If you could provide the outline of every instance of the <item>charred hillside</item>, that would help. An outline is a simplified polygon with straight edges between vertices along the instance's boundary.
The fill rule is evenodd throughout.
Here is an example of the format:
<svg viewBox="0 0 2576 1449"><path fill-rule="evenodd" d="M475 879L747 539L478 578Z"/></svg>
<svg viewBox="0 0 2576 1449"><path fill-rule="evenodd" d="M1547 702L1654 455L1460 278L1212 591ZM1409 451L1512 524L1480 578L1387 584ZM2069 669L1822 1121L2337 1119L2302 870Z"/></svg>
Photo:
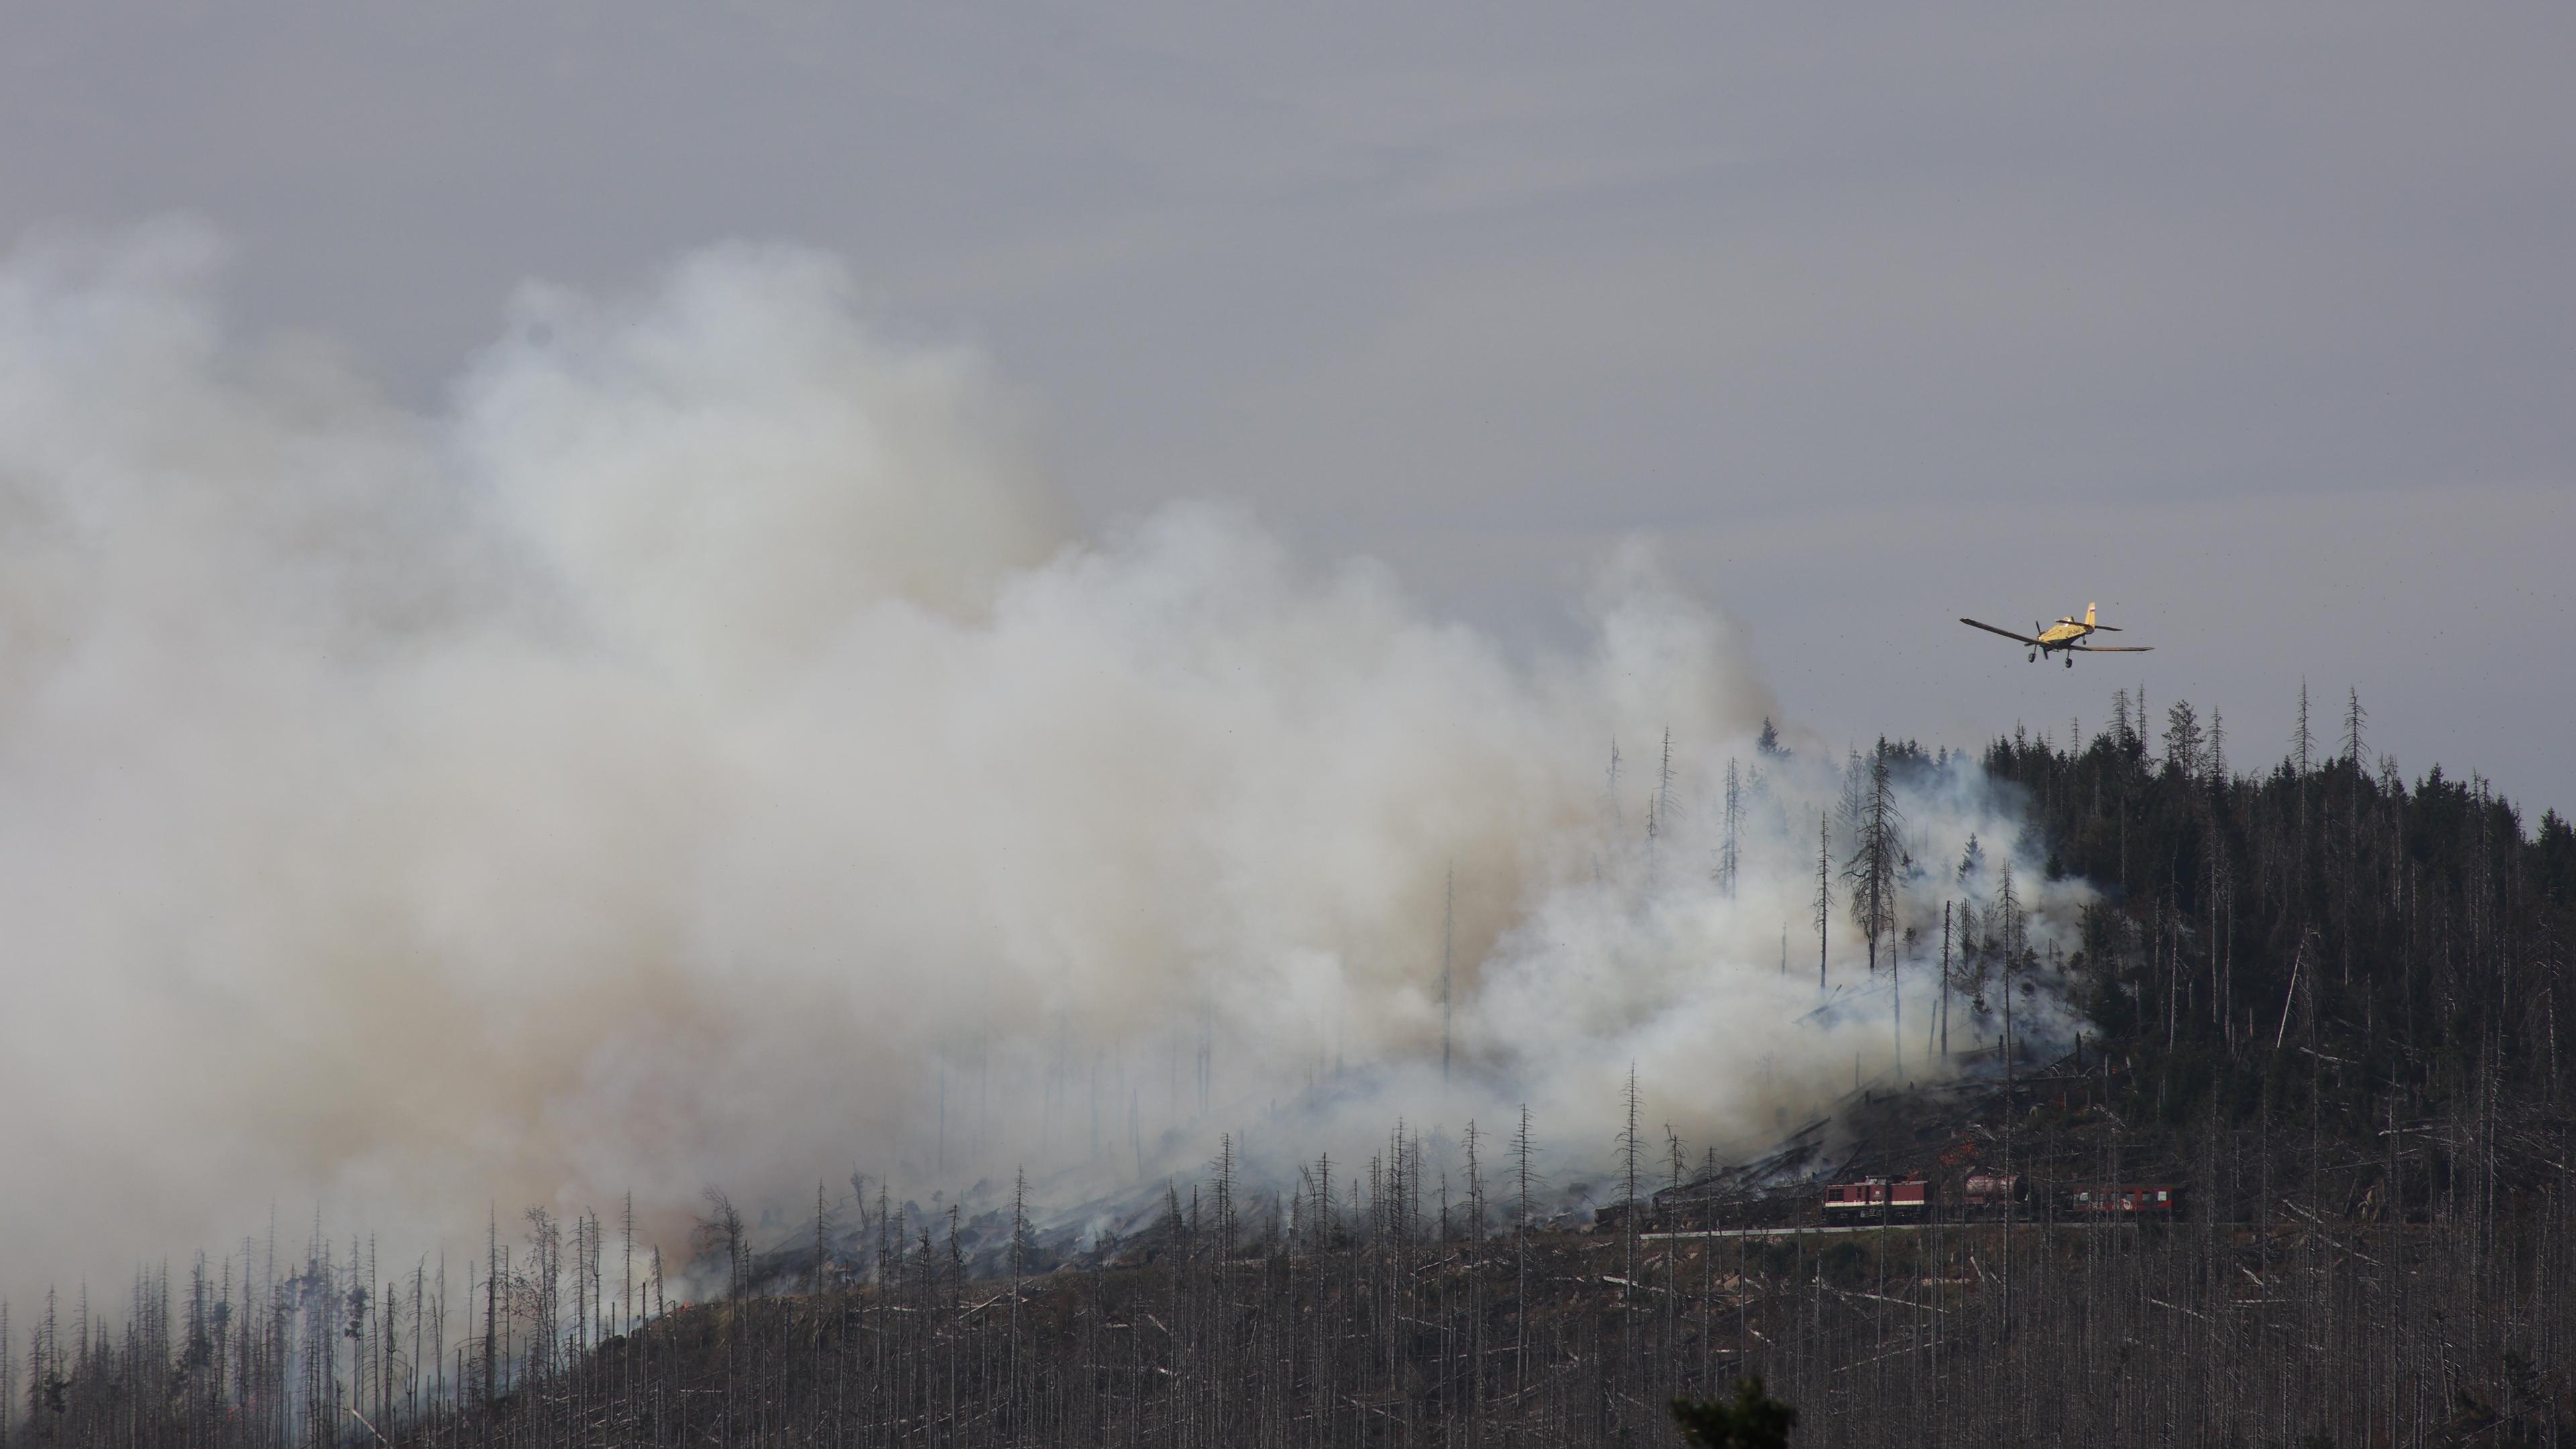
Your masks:
<svg viewBox="0 0 2576 1449"><path fill-rule="evenodd" d="M1950 1075L1859 1082L1834 1115L1726 1162L1635 1115L1596 1172L1545 1180L1519 1135L1448 1141L1399 1127L1367 1162L1309 1162L1286 1184L1242 1181L1230 1142L1199 1177L1082 1208L1080 1233L1012 1189L924 1208L855 1186L848 1215L819 1196L811 1222L762 1228L711 1196L686 1303L625 1227L531 1212L521 1233L495 1231L460 1300L412 1265L380 1265L370 1244L326 1240L143 1275L111 1315L83 1293L0 1322L5 1445L1197 1445L1672 1444L1666 1401L1757 1373L1802 1411L1797 1443L1900 1446L1996 1443L2553 1444L2576 1438L2576 1131L2559 1037L2576 909L2576 833L2552 810L2533 825L2484 784L2370 759L2357 699L2324 745L2303 725L2288 759L2254 776L2229 769L2220 724L2177 702L2151 737L2124 695L2109 728L2070 751L2018 733L1985 751L1983 768L2015 791L2045 869L2100 888L2073 949L2032 948L2003 907L1952 913L1946 986L1962 1004ZM1925 1211L1899 1224L1834 1218L1823 1189L1851 1177L1921 1178ZM1985 1034L2018 993L2074 999L2088 1024L2070 1051ZM2136 1183L2170 1187L2172 1211L2103 1212L2098 1193ZM1949 767L1894 743L1861 761L1881 775ZM2021 1187L1979 1200L1973 1177Z"/></svg>

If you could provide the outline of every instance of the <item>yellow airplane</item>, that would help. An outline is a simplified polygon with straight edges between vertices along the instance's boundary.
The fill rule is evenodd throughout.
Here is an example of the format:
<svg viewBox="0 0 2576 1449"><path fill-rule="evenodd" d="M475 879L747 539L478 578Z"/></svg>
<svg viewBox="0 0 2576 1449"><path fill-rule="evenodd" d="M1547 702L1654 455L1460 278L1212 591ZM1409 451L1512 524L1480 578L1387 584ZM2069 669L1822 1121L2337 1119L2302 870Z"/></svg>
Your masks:
<svg viewBox="0 0 2576 1449"><path fill-rule="evenodd" d="M2043 627L2035 623L2030 637L1972 619L1960 618L1962 623L2030 645L2029 659L2034 662L2050 653L2067 652L2066 667L2073 667L2072 652L2152 652L2152 646L2096 646L2080 642L2096 632L2123 632L2114 626L2100 625L2096 620L2096 605L2089 603L2082 621L2063 616L2052 626Z"/></svg>

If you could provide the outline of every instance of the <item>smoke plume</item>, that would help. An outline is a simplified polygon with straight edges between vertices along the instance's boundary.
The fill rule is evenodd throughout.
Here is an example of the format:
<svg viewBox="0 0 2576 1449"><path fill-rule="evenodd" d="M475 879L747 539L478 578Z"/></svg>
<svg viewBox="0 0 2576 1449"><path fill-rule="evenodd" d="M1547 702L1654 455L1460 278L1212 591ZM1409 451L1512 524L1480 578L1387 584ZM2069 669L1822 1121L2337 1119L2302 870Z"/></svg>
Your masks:
<svg viewBox="0 0 2576 1449"><path fill-rule="evenodd" d="M924 1194L1025 1165L1074 1191L1196 1170L1223 1131L1272 1156L1367 1150L1393 1120L1498 1129L1521 1102L1570 1162L1607 1158L1634 1062L1649 1123L1738 1147L1897 1064L1925 1075L1931 944L1906 946L1902 1033L1834 885L1834 1000L1820 1007L1812 913L1818 816L1842 789L1842 746L1794 734L1795 757L1756 754L1751 738L1774 709L1725 623L1622 558L1586 600L1587 646L1529 661L1422 609L1376 564L1304 562L1234 511L1177 503L1103 538L1073 532L979 361L873 334L839 264L805 251L731 246L683 260L645 295L602 300L531 286L434 416L392 405L325 342L233 337L219 315L220 245L168 224L105 240L29 245L0 265L0 916L10 927L0 1027L0 1290L182 1252L317 1211L426 1244L478 1232L488 1205L637 1206L670 1222L712 1181L746 1202L792 1203L856 1169ZM1903 924L1935 929L1967 837L2008 862L2018 823L1965 764L1908 780ZM2043 934L2080 899L2017 862ZM1740 768L1735 880L1718 880L1728 762Z"/></svg>

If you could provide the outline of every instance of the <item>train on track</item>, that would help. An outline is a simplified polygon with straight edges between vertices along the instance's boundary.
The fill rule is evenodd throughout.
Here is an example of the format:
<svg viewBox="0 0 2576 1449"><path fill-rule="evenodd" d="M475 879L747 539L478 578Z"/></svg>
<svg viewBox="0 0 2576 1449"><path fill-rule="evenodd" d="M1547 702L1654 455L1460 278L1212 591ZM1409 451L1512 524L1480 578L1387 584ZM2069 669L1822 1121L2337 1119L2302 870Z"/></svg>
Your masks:
<svg viewBox="0 0 2576 1449"><path fill-rule="evenodd" d="M2020 1221L2052 1216L2060 1220L2173 1220L2183 1216L2186 1193L2174 1183L2081 1183L2060 1185L2036 1203L2029 1177L2020 1173L1972 1172L1961 1183L1955 1211L1944 1211L1937 1183L1918 1173L1901 1178L1867 1177L1825 1185L1820 1201L1821 1214L1828 1224L1874 1224L1920 1222L1934 1219Z"/></svg>

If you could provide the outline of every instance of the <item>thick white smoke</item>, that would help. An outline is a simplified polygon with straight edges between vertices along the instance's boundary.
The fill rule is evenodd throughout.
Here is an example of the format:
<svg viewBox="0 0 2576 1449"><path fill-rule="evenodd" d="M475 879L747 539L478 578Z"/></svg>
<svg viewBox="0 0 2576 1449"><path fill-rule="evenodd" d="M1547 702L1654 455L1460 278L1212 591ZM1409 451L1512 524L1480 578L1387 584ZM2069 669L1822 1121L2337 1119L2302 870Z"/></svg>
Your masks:
<svg viewBox="0 0 2576 1449"><path fill-rule="evenodd" d="M809 252L733 247L685 260L649 296L605 302L532 287L438 417L392 407L321 343L230 338L213 301L221 250L197 229L167 225L105 242L29 247L0 266L0 1023L0 1291L235 1240L278 1208L432 1241L479 1226L489 1203L685 1210L706 1182L779 1203L857 1168L922 1193L1021 1165L1103 1185L1193 1167L1231 1130L1278 1154L1366 1148L1392 1120L1493 1126L1519 1102L1575 1156L1606 1155L1632 1060L1653 1122L1737 1145L1894 1063L1886 991L1819 1014L1810 916L1816 807L1838 787L1830 749L1756 761L1749 739L1772 708L1726 626L1625 560L1601 582L1587 650L1519 664L1477 632L1430 617L1370 562L1309 567L1232 512L1179 504L1107 540L1071 535L973 358L886 344L860 321L842 268ZM1908 924L1933 923L1971 831L2001 859L2017 828L1957 771L1904 801L1926 877L1907 897ZM1733 895L1711 880L1728 759L1748 771ZM1838 907L1835 974L1860 984L1859 944ZM2064 921L2074 888L2029 881L2044 920Z"/></svg>

